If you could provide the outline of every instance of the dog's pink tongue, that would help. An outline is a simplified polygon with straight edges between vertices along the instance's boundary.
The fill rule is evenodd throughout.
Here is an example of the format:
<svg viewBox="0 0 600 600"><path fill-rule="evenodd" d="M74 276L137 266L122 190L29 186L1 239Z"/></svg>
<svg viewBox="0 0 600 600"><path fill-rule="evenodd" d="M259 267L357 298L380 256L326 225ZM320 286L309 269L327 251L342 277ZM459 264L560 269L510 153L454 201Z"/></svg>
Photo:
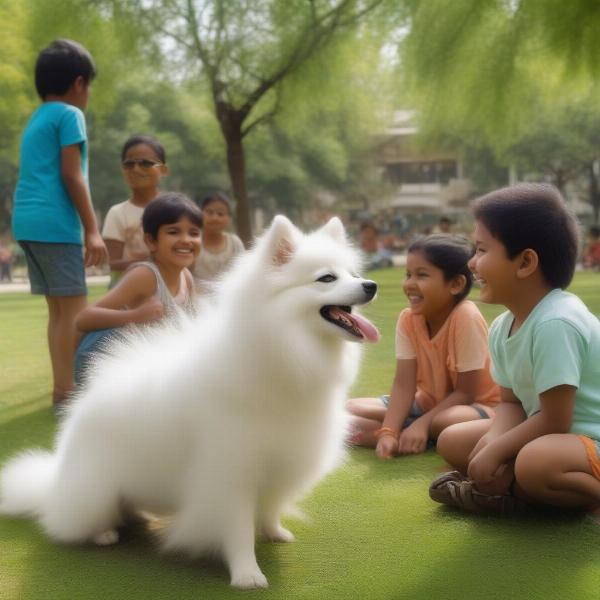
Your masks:
<svg viewBox="0 0 600 600"><path fill-rule="evenodd" d="M355 325L362 333L366 340L374 343L379 341L380 334L377 328L368 320L362 316L355 313L352 313L348 315Z"/></svg>

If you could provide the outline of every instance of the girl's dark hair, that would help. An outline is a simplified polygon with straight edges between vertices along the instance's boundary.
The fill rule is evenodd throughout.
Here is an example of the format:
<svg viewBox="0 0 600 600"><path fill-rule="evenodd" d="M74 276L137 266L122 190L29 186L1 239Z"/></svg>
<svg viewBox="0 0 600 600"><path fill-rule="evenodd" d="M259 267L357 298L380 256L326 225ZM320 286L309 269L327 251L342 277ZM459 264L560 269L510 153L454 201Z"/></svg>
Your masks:
<svg viewBox="0 0 600 600"><path fill-rule="evenodd" d="M474 254L474 248L472 243L464 237L451 234L434 234L419 238L410 244L408 248L408 253L421 253L427 261L442 271L444 278L447 282L460 275L465 275L466 282L462 292L455 297L457 303L467 297L472 287L473 275L467 264Z"/></svg>
<svg viewBox="0 0 600 600"><path fill-rule="evenodd" d="M121 153L121 161L125 160L127 151L131 148L138 145L146 145L151 148L162 163L166 165L166 152L162 144L158 140L151 136L139 134L137 134L128 138L124 144Z"/></svg>
<svg viewBox="0 0 600 600"><path fill-rule="evenodd" d="M537 253L542 274L547 284L553 288L567 288L574 274L577 258L579 242L579 233L576 219L567 208L558 188L548 184L522 183L491 192L477 200L474 205L474 218L481 222L494 238L500 241L505 248L508 258L512 259L525 249L532 249Z"/></svg>
<svg viewBox="0 0 600 600"><path fill-rule="evenodd" d="M232 203L228 196L223 192L217 191L203 198L200 202L200 207L202 211L208 204L216 201L221 202L226 206L230 216L232 213Z"/></svg>
<svg viewBox="0 0 600 600"><path fill-rule="evenodd" d="M142 217L142 225L144 233L149 235L156 241L159 228L164 225L174 224L181 218L185 216L193 223L200 227L202 226L202 218L200 210L188 197L181 193L175 192L165 192L158 195L155 199L150 202L144 210Z"/></svg>
<svg viewBox="0 0 600 600"><path fill-rule="evenodd" d="M91 55L83 46L74 41L66 39L57 39L39 53L35 67L35 85L39 96L44 100L49 94L64 95L80 75L87 84L96 77L96 68Z"/></svg>

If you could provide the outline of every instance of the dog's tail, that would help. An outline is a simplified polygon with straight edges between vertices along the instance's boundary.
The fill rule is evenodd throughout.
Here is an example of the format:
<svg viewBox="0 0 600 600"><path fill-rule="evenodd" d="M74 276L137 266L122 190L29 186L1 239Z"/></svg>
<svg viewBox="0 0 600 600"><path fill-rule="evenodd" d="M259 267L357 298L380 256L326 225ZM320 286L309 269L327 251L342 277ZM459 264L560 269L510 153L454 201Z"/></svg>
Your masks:
<svg viewBox="0 0 600 600"><path fill-rule="evenodd" d="M47 451L38 450L24 452L10 460L4 467L0 473L0 512L11 516L40 516L49 494L50 487L54 477L56 461L54 455Z"/></svg>

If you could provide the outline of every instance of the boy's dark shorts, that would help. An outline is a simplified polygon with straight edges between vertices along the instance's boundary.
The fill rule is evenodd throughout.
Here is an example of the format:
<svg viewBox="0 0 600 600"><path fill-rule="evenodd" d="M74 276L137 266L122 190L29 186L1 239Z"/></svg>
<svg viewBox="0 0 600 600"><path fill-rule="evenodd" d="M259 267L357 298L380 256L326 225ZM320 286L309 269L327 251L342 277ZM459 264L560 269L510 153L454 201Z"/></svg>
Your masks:
<svg viewBox="0 0 600 600"><path fill-rule="evenodd" d="M51 296L76 296L87 295L82 244L36 242L30 241L18 241L24 252L26 257L31 290L32 294Z"/></svg>

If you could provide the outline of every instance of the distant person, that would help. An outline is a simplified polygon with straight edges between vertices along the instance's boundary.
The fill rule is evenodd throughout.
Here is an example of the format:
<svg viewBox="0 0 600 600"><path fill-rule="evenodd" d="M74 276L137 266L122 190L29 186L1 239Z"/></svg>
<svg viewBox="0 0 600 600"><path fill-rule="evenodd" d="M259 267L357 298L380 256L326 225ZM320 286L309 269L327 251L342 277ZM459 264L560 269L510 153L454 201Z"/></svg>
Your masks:
<svg viewBox="0 0 600 600"><path fill-rule="evenodd" d="M193 267L193 273L196 285L196 289L200 292L210 292L213 283L228 267L233 259L244 250L243 243L237 235L225 231L231 222L232 208L229 198L223 192L217 192L204 198L200 204L202 215L202 250Z"/></svg>
<svg viewBox="0 0 600 600"><path fill-rule="evenodd" d="M366 258L366 269L370 270L379 268L392 266L392 252L382 244L379 236L379 232L374 223L368 221L361 224L359 232L359 245Z"/></svg>
<svg viewBox="0 0 600 600"><path fill-rule="evenodd" d="M48 306L48 342L53 375L52 400L55 408L65 403L73 386L73 356L76 338L75 317L87 304L87 292L84 267L98 265L107 259L107 250L99 232L88 186L88 147L85 118L82 111L87 107L90 87L96 73L92 57L84 47L74 41L59 39L40 52L35 67L35 86L43 103L32 115L23 132L20 151L20 171L15 193L12 225L14 237L22 247L26 258L32 294L45 295ZM82 247L82 224L85 256Z"/></svg>
<svg viewBox="0 0 600 600"><path fill-rule="evenodd" d="M450 218L444 216L439 219L437 226L433 229L433 233L444 233L446 234L451 233L452 222Z"/></svg>
<svg viewBox="0 0 600 600"><path fill-rule="evenodd" d="M176 318L181 310L192 314L195 308L193 279L189 269L200 252L202 219L199 208L183 194L168 192L159 195L143 211L142 222L145 243L149 254L148 260L132 264L114 288L100 299L80 312L76 320L77 327L84 335L77 348L75 364L75 378L78 384L83 383L90 363L96 355L103 353L105 344L126 326L151 323L166 316Z"/></svg>
<svg viewBox="0 0 600 600"><path fill-rule="evenodd" d="M596 226L589 227L588 236L588 242L584 251L583 262L583 267L596 270L600 269L600 227Z"/></svg>
<svg viewBox="0 0 600 600"><path fill-rule="evenodd" d="M11 267L14 259L13 254L11 250L7 245L0 241L0 282L12 282Z"/></svg>
<svg viewBox="0 0 600 600"><path fill-rule="evenodd" d="M105 218L102 234L108 250L111 273L110 289L114 286L125 270L135 262L149 259L148 250L144 242L141 220L144 209L159 193L159 184L161 179L168 174L165 149L159 141L152 137L144 135L134 135L125 142L121 152L121 169L126 182L131 192L130 198L110 208Z"/></svg>

